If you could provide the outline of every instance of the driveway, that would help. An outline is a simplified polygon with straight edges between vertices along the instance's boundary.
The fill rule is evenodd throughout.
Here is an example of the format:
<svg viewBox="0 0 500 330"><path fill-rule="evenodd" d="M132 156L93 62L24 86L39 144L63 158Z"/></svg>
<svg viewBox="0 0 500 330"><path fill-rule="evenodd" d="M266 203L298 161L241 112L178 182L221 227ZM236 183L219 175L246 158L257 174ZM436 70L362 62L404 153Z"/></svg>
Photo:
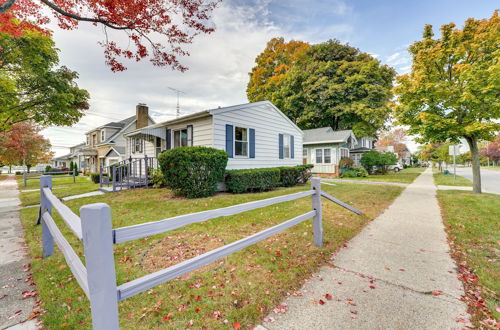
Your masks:
<svg viewBox="0 0 500 330"><path fill-rule="evenodd" d="M482 186L483 192L489 192L493 193L500 194L500 171L484 170L486 169L481 168L481 176ZM472 181L472 167L457 167L457 174L466 178ZM453 173L453 168L451 168L449 172Z"/></svg>

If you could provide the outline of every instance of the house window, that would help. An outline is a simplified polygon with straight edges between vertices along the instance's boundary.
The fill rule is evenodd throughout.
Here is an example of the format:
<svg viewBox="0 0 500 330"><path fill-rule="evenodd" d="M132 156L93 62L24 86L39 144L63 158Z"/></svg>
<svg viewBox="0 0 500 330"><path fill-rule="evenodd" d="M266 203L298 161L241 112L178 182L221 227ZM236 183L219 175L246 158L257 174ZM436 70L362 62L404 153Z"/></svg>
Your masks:
<svg viewBox="0 0 500 330"><path fill-rule="evenodd" d="M323 163L323 157L322 159L323 150L321 149L316 149L316 163L319 164Z"/></svg>
<svg viewBox="0 0 500 330"><path fill-rule="evenodd" d="M308 149L304 148L303 151L303 158L307 158L308 156Z"/></svg>
<svg viewBox="0 0 500 330"><path fill-rule="evenodd" d="M291 137L290 135L284 134L283 137L283 142L284 158L290 158L291 142Z"/></svg>
<svg viewBox="0 0 500 330"><path fill-rule="evenodd" d="M331 149L324 149L324 163L330 164L331 162Z"/></svg>
<svg viewBox="0 0 500 330"><path fill-rule="evenodd" d="M86 139L86 145L89 145L89 137L87 134Z"/></svg>
<svg viewBox="0 0 500 330"><path fill-rule="evenodd" d="M185 146L188 146L188 132L187 127L186 129L178 130L174 131L173 135L174 139L174 148Z"/></svg>
<svg viewBox="0 0 500 330"><path fill-rule="evenodd" d="M138 138L135 138L134 141L134 153L142 153L143 142L142 139Z"/></svg>
<svg viewBox="0 0 500 330"><path fill-rule="evenodd" d="M103 129L101 132L101 142L104 142L105 138L105 132Z"/></svg>
<svg viewBox="0 0 500 330"><path fill-rule="evenodd" d="M348 158L349 156L349 150L346 148L342 148L340 149L341 153L341 158Z"/></svg>
<svg viewBox="0 0 500 330"><path fill-rule="evenodd" d="M94 133L92 136L92 142L93 144L92 143L93 146L96 145L96 136Z"/></svg>
<svg viewBox="0 0 500 330"><path fill-rule="evenodd" d="M235 156L239 156L246 157L248 156L248 129L246 128L239 127L235 127L235 135L234 133L235 139L235 149L234 147L235 152Z"/></svg>

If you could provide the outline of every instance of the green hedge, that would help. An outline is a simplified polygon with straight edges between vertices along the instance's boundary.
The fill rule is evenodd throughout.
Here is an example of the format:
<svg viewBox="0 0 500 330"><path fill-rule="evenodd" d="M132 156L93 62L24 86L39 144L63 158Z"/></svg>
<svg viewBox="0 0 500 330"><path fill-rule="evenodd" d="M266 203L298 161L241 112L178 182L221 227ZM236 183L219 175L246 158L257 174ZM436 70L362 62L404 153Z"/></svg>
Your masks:
<svg viewBox="0 0 500 330"><path fill-rule="evenodd" d="M306 183L312 175L310 170L314 165L299 165L301 166L270 168L251 169L239 170L230 170L226 172L226 188L230 191L236 193L260 191L270 190L280 186L285 187L289 187L301 184Z"/></svg>
<svg viewBox="0 0 500 330"><path fill-rule="evenodd" d="M368 176L368 172L363 168L355 167L356 168L352 168L344 172L340 175L341 178L356 177L366 177Z"/></svg>
<svg viewBox="0 0 500 330"><path fill-rule="evenodd" d="M178 194L190 198L205 197L213 195L216 191L217 184L224 181L224 173L228 159L227 153L224 151L207 147L180 147L165 151L159 155L158 160L166 185Z"/></svg>
<svg viewBox="0 0 500 330"><path fill-rule="evenodd" d="M92 182L98 184L100 181L100 173L96 172L93 172L89 173ZM103 177L107 177L109 175L106 173L102 173Z"/></svg>
<svg viewBox="0 0 500 330"><path fill-rule="evenodd" d="M226 188L233 193L254 192L260 192L273 189L279 185L280 181L280 170L277 168L262 168L258 169L232 170L226 171Z"/></svg>

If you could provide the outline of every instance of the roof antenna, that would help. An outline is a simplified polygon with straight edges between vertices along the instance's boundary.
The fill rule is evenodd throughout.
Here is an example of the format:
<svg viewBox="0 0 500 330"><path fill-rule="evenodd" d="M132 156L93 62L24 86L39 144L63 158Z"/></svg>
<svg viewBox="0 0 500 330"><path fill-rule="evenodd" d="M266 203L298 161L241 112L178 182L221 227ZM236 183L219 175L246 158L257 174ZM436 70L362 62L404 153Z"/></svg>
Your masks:
<svg viewBox="0 0 500 330"><path fill-rule="evenodd" d="M177 98L176 115L177 119L180 115L180 109L179 100L179 96L182 92L182 94L186 94L186 93L180 90L171 87L167 87L171 90L173 91L177 94Z"/></svg>

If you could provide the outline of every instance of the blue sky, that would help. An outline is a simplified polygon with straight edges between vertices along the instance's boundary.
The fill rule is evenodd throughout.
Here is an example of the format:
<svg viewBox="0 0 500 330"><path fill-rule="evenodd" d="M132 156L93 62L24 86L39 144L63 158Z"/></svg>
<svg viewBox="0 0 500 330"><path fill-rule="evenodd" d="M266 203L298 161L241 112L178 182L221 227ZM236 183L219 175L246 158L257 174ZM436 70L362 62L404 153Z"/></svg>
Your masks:
<svg viewBox="0 0 500 330"><path fill-rule="evenodd" d="M104 38L102 29L83 23L77 31L62 31L53 25L55 42L60 51L61 63L80 73L79 85L91 93L90 109L80 121L71 127L52 127L44 130L43 134L51 140L57 155L68 153L68 147L85 141L84 133L94 127L134 115L137 102L149 104L151 114L157 122L173 118L175 111L176 99L169 86L186 92L181 98L181 114L187 114L206 109L243 103L247 102L245 90L255 57L265 48L267 41L274 37L283 36L286 40L295 39L315 43L334 38L341 40L372 54L384 63L391 65L401 73L409 71L411 62L406 50L407 46L420 38L424 24L433 24L437 30L440 25L451 22L461 25L468 17L483 18L490 17L495 9L500 7L500 1L485 0L467 1L462 0L406 1L369 1L319 0L311 1L289 0L223 0L214 13L213 20L216 30L213 34L200 36L187 48L192 55L182 60L190 69L184 73L153 67L148 61L127 63L128 71L113 74L104 64L102 49L96 44ZM126 45L127 39L121 33L111 33L111 37ZM410 143L414 150L416 145Z"/></svg>

